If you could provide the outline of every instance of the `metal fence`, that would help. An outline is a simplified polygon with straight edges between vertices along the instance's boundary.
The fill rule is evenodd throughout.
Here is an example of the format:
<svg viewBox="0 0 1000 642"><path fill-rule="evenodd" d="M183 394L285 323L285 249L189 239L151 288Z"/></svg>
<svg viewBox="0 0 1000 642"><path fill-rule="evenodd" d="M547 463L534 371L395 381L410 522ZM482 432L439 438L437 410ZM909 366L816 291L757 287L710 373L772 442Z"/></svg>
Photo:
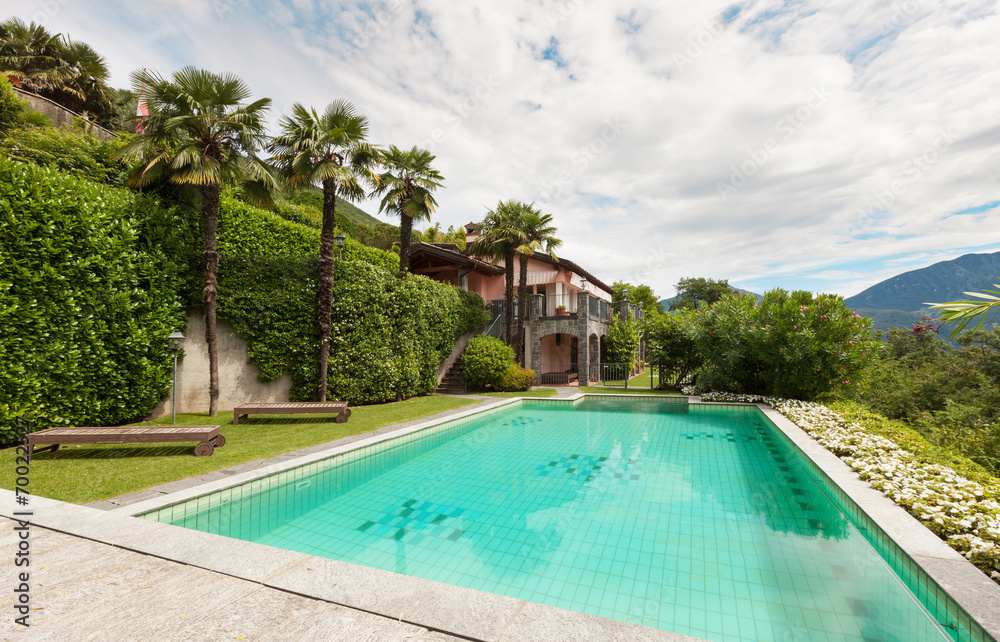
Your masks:
<svg viewBox="0 0 1000 642"><path fill-rule="evenodd" d="M541 385L567 385L579 383L579 377L578 364L574 363L557 363L547 362L540 364L539 370L536 374L536 384ZM583 385L587 385L585 381Z"/></svg>

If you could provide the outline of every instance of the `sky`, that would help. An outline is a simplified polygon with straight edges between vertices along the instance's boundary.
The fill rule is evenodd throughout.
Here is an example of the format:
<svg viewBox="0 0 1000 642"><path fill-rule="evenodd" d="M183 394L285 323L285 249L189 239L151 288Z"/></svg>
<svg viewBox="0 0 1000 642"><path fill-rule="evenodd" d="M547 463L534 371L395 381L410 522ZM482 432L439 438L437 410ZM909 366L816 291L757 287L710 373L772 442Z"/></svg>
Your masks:
<svg viewBox="0 0 1000 642"><path fill-rule="evenodd" d="M969 253L1000 251L1000 11L998 2L832 0L662 1L531 0L339 2L304 0L164 0L83 2L79 0L0 0L0 14L18 16L92 45L108 59L114 87L129 87L129 71L142 66L167 75L187 65L240 75L258 97L272 98L271 127L298 102L321 109L334 99L347 99L370 120L373 143L430 149L445 180L433 220L445 227L477 221L502 198L532 202L555 219L564 255L607 282L648 283L663 299L674 294L674 284L682 277L720 278L757 293L778 287L851 295L894 275ZM360 205L377 216L377 201Z"/></svg>

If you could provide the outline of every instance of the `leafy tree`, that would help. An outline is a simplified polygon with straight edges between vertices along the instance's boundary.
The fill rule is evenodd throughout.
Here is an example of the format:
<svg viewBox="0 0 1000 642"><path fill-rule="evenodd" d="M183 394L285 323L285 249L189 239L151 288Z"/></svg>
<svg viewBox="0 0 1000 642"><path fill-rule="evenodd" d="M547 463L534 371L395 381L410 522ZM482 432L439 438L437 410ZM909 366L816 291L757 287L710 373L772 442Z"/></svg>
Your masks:
<svg viewBox="0 0 1000 642"><path fill-rule="evenodd" d="M638 305L642 310L645 315L662 314L664 311L662 303L658 300L651 287L643 284L635 285L621 281L615 281L612 286L613 291L612 302L616 304L623 300L626 289L628 293L628 300L634 305Z"/></svg>
<svg viewBox="0 0 1000 642"><path fill-rule="evenodd" d="M715 303L731 292L736 291L729 284L727 279L718 280L701 278L681 278L675 286L678 295L670 305L670 310L697 309L703 304L709 306Z"/></svg>
<svg viewBox="0 0 1000 642"><path fill-rule="evenodd" d="M437 205L432 193L438 188L443 186L443 176L430 165L436 158L430 152L415 147L407 151L392 145L384 154L380 162L387 170L378 177L378 185L374 193L383 196L379 212L390 212L400 217L400 253L399 276L404 279L409 271L410 246L414 220L429 220Z"/></svg>
<svg viewBox="0 0 1000 642"><path fill-rule="evenodd" d="M497 206L488 212L482 221L475 227L478 236L469 249L470 254L496 263L503 259L505 271L504 338L513 343L514 335L513 321L514 271L514 261L517 249L527 242L521 221L527 205L517 200L499 201Z"/></svg>
<svg viewBox="0 0 1000 642"><path fill-rule="evenodd" d="M216 416L219 392L218 359L216 324L217 273L219 262L217 239L220 188L224 185L241 182L248 197L263 205L270 205L269 189L276 186L268 166L255 155L264 145L266 136L264 118L271 101L265 98L249 103L250 90L242 80L231 74L218 74L185 66L168 80L153 72L139 69L132 74L133 89L146 88L149 115L142 119L142 132L116 153L123 158L139 161L129 181L134 186L147 185L160 178L179 184L191 184L200 187L203 240L204 274L203 299L210 366L210 416Z"/></svg>
<svg viewBox="0 0 1000 642"><path fill-rule="evenodd" d="M643 320L642 333L646 343L647 360L652 364L671 369L673 379L667 383L663 382L664 377L661 373L661 385L668 385L676 388L701 366L702 359L698 351L693 330L696 314L693 310L676 314L663 314L648 316Z"/></svg>
<svg viewBox="0 0 1000 642"><path fill-rule="evenodd" d="M544 251L551 259L558 260L554 250L563 243L555 235L557 229L551 225L552 216L541 212L532 205L521 204L521 214L518 220L523 241L515 250L519 258L518 307L518 316L514 348L518 360L523 366L525 332L524 328L527 312L527 270L529 258L537 251Z"/></svg>
<svg viewBox="0 0 1000 642"><path fill-rule="evenodd" d="M710 307L697 311L694 329L698 349L713 380L713 386L735 392L771 395L808 400L838 387L855 385L876 356L877 348L869 333L870 319L860 317L844 306L842 297L800 291L791 293L777 289L765 294L759 306L753 295L737 293L723 298Z"/></svg>
<svg viewBox="0 0 1000 642"><path fill-rule="evenodd" d="M423 231L413 231L413 240L418 242L435 243L453 243L463 250L466 248L466 237L464 229L458 229L450 225L446 231L442 231L440 223L435 223Z"/></svg>
<svg viewBox="0 0 1000 642"><path fill-rule="evenodd" d="M637 363L637 355L641 340L640 325L631 317L623 320L616 315L609 326L606 344L607 358L610 363L625 363L628 367L631 374Z"/></svg>
<svg viewBox="0 0 1000 642"><path fill-rule="evenodd" d="M377 186L377 177L371 169L379 156L374 146L367 142L368 119L357 113L352 103L340 100L330 103L322 115L295 102L291 116L284 116L279 123L282 133L272 141L273 158L288 189L296 189L319 183L323 191L323 199L318 288L317 317L320 345L317 393L319 401L326 401L331 323L334 270L334 234L336 226L336 195L359 200L365 196L364 184Z"/></svg>

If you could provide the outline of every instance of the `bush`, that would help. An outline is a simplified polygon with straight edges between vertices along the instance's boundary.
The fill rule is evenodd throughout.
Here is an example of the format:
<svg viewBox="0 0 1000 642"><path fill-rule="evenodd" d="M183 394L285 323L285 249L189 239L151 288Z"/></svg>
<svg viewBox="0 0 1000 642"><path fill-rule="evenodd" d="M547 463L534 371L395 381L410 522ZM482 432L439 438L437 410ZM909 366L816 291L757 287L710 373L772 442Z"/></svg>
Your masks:
<svg viewBox="0 0 1000 642"><path fill-rule="evenodd" d="M23 102L18 98L14 92L11 84L6 76L0 76L0 134L21 125L24 119L24 113L25 107Z"/></svg>
<svg viewBox="0 0 1000 642"><path fill-rule="evenodd" d="M649 363L669 368L673 377L673 382L661 382L666 385L676 388L701 366L702 360L696 346L692 324L693 312L680 312L658 315L651 315L643 321L643 334L647 347L646 352Z"/></svg>
<svg viewBox="0 0 1000 642"><path fill-rule="evenodd" d="M534 383L536 375L533 370L520 367L516 364L512 364L506 372L499 379L495 384L494 388L499 391L511 392L524 391L528 390Z"/></svg>
<svg viewBox="0 0 1000 642"><path fill-rule="evenodd" d="M54 426L119 424L145 417L169 390L172 362L166 339L169 333L184 326L185 315L180 293L188 276L185 252L196 237L196 228L155 199L74 178L58 171L0 157L0 257L0 348L0 441L10 444L12 427L21 413L31 417L37 430Z"/></svg>
<svg viewBox="0 0 1000 642"><path fill-rule="evenodd" d="M707 309L695 312L695 340L715 388L746 394L772 395L796 399L809 400L838 387L855 385L877 354L877 346L869 333L870 320L858 316L844 306L842 297L801 291L791 293L778 289L765 294L759 306L752 295L735 293L725 297Z"/></svg>
<svg viewBox="0 0 1000 642"><path fill-rule="evenodd" d="M490 385L496 387L509 371L515 360L515 355L511 347L498 338L487 336L479 336L471 339L467 348L463 353L463 369L465 380L471 385Z"/></svg>
<svg viewBox="0 0 1000 642"><path fill-rule="evenodd" d="M612 319L606 339L606 350L608 363L624 363L632 370L637 365L638 351L641 339L639 324L631 319L623 321L616 316Z"/></svg>
<svg viewBox="0 0 1000 642"><path fill-rule="evenodd" d="M111 158L111 154L122 145L123 141L102 141L86 133L53 127L44 127L11 131L7 138L0 140L0 155L38 165L56 167L78 177L109 185L125 186L129 169L125 162Z"/></svg>

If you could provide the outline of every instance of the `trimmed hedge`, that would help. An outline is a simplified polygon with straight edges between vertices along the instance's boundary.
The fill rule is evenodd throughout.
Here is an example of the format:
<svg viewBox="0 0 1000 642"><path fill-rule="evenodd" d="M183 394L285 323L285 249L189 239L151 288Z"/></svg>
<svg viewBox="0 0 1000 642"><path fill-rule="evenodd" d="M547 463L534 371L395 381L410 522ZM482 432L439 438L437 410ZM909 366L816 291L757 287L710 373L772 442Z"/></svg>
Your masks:
<svg viewBox="0 0 1000 642"><path fill-rule="evenodd" d="M65 171L77 177L112 186L124 187L128 177L128 165L123 161L111 158L112 152L122 146L125 141L102 141L83 132L53 127L30 128L10 130L7 137L0 139L0 155L10 158L43 166L51 166Z"/></svg>
<svg viewBox="0 0 1000 642"><path fill-rule="evenodd" d="M189 276L187 250L196 240L196 227L153 198L75 178L58 171L0 157L0 347L0 441L10 443L17 415L29 415L38 430L54 426L114 424L137 420L148 414L169 390L172 361L165 337L185 324L181 293Z"/></svg>
<svg viewBox="0 0 1000 642"><path fill-rule="evenodd" d="M515 362L500 378L494 386L498 391L508 392L527 391L534 383L536 375L533 370L520 367Z"/></svg>

